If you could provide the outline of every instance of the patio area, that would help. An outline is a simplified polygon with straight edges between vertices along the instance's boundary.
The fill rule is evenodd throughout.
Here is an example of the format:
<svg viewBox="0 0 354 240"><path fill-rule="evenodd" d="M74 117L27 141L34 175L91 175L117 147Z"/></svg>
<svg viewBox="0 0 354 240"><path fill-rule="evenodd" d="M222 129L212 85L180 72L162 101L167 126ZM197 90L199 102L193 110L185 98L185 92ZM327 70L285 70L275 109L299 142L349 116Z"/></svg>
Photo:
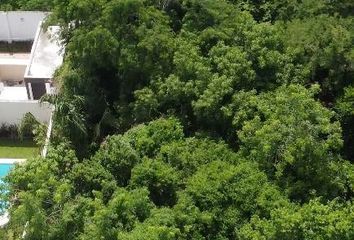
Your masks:
<svg viewBox="0 0 354 240"><path fill-rule="evenodd" d="M3 89L2 90L0 85L0 100L6 100L10 101L15 100L20 101L24 101L28 100L28 97L26 87L22 86L24 87L3 87ZM1 86L1 82L0 84Z"/></svg>

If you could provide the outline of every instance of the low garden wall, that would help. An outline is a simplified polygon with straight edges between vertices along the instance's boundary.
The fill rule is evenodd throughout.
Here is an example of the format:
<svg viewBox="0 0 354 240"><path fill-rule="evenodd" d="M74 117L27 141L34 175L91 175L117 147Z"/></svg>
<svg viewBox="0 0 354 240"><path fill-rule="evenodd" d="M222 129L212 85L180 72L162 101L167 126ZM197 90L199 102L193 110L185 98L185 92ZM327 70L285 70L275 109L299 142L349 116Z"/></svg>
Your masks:
<svg viewBox="0 0 354 240"><path fill-rule="evenodd" d="M0 101L0 124L13 125L18 125L21 121L24 115L29 112L39 121L43 123L49 123L51 114L51 105L47 103L40 103L37 101Z"/></svg>

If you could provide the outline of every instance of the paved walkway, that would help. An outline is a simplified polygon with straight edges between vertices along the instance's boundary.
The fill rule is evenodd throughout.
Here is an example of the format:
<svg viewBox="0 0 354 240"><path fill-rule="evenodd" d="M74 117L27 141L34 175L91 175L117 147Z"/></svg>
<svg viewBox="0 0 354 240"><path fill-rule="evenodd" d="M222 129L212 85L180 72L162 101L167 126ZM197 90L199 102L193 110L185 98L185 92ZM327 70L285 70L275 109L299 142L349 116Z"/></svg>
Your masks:
<svg viewBox="0 0 354 240"><path fill-rule="evenodd" d="M22 163L26 161L26 159L14 159L4 158L0 158L0 164L9 164Z"/></svg>

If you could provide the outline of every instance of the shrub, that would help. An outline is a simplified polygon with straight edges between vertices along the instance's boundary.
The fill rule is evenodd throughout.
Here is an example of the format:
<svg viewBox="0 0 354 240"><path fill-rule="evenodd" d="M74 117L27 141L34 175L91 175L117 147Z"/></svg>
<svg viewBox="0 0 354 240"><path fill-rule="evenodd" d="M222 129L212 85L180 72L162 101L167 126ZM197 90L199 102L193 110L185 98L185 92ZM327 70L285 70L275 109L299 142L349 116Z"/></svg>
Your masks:
<svg viewBox="0 0 354 240"><path fill-rule="evenodd" d="M0 126L0 137L3 138L9 138L13 139L18 137L18 129L16 125L12 124L8 124L2 123Z"/></svg>

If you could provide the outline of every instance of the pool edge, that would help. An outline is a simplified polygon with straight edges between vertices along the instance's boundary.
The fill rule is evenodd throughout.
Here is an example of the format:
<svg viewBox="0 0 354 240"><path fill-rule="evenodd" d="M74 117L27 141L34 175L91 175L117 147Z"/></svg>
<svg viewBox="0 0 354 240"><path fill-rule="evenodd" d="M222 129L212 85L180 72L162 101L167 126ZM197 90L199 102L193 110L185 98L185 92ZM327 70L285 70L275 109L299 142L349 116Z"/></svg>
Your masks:
<svg viewBox="0 0 354 240"><path fill-rule="evenodd" d="M18 163L20 164L25 162L27 160L25 159L8 158L0 158L0 164L14 164Z"/></svg>

